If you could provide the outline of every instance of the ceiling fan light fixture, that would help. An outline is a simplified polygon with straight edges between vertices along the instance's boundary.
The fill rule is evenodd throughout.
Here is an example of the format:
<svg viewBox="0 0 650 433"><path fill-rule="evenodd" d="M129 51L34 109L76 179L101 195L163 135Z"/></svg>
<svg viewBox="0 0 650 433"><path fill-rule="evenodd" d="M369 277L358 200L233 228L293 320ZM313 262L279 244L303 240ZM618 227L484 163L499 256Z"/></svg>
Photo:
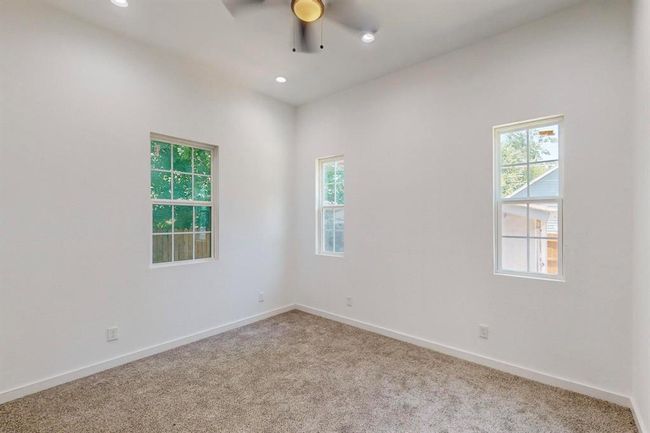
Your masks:
<svg viewBox="0 0 650 433"><path fill-rule="evenodd" d="M129 7L128 6L128 1L126 0L111 0L111 3L116 6L123 8Z"/></svg>
<svg viewBox="0 0 650 433"><path fill-rule="evenodd" d="M315 21L322 17L324 10L324 6L322 0L292 0L291 8L293 12L297 18L306 23L310 23Z"/></svg>

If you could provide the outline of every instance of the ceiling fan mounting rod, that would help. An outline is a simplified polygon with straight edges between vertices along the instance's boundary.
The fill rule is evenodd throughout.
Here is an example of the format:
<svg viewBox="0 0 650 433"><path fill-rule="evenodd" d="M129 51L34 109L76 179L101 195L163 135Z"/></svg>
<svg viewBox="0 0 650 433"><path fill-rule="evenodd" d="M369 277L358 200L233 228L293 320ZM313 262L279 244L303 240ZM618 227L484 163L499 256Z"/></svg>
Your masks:
<svg viewBox="0 0 650 433"><path fill-rule="evenodd" d="M296 26L294 26L293 35L292 42L293 40L293 45L292 52L297 52L297 39L299 39L300 46L302 52L313 52L311 46L312 44L310 42L314 36L314 32L310 32L310 27L316 25L316 23L309 24L298 20ZM324 50L323 38L324 32L324 24L322 19L320 22L320 44L319 46L321 50ZM298 30L300 33L297 38L296 31Z"/></svg>
<svg viewBox="0 0 650 433"><path fill-rule="evenodd" d="M295 25L293 31L292 52L314 52L318 50L318 45L323 51L324 25L323 21L326 17L356 35L365 34L370 35L362 41L368 43L372 42L374 34L378 31L377 25L366 9L356 4L355 0L292 0L288 2L284 0L221 0L233 16L250 8L280 5L289 6L291 13L294 17ZM317 21L320 21L320 46L318 42L318 28L314 27Z"/></svg>

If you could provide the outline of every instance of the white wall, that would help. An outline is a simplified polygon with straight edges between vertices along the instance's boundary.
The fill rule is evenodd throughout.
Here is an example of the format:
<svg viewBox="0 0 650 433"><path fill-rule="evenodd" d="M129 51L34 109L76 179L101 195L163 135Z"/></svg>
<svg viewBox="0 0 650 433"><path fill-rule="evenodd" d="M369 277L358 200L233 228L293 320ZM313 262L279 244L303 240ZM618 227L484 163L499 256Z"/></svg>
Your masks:
<svg viewBox="0 0 650 433"><path fill-rule="evenodd" d="M636 0L634 14L635 18L634 49L636 80L636 142L637 148L635 172L636 176L635 183L636 190L635 205L635 251L634 308L634 397L638 415L648 433L650 428L650 266L650 186L650 170L647 165L650 160L650 9L649 0Z"/></svg>
<svg viewBox="0 0 650 433"><path fill-rule="evenodd" d="M627 396L632 388L629 367L632 349L630 307L632 224L630 88L629 3L622 1L588 3L298 109L296 176L298 238L295 257L297 302ZM492 275L492 125L564 113L565 117L566 145L565 243L566 283L530 280ZM341 153L346 157L346 258L342 259L314 255L314 158ZM490 325L490 340L478 339L478 324ZM345 296L353 297L353 308L345 307Z"/></svg>
<svg viewBox="0 0 650 433"><path fill-rule="evenodd" d="M632 159L628 4L624 1L589 3L301 108L294 138L294 109L248 91L202 67L88 25L32 0L0 0L0 192L3 202L0 221L0 393L31 382L287 304L294 301L625 395L633 394L647 424L650 417L648 331L650 327L647 271L650 210L648 206L647 128L649 20L647 2L638 0L637 69L644 91L637 119L638 164ZM492 276L492 125L552 114L565 114L567 131L565 224L567 283L557 283ZM217 263L149 269L150 222L148 136L151 131L219 145L221 162L220 259ZM344 152L347 166L346 257L342 259L314 256L314 158ZM632 185L636 185L637 263L632 295ZM120 326L120 342L108 344L103 340L106 326ZM479 322L490 325L490 340L477 339ZM265 291L266 303L257 304L257 290ZM354 307L345 307L346 296L352 296ZM627 369L634 356L634 378Z"/></svg>
<svg viewBox="0 0 650 433"><path fill-rule="evenodd" d="M0 392L34 381L284 305L290 301L286 285L290 169L294 137L295 109L240 88L214 75L212 71L140 45L84 23L32 0L0 1L0 145L0 194L3 203L0 221ZM152 131L220 146L220 259L216 262L150 270L149 135ZM105 343L105 327L119 325L120 341ZM257 290L265 291L266 303L257 303Z"/></svg>

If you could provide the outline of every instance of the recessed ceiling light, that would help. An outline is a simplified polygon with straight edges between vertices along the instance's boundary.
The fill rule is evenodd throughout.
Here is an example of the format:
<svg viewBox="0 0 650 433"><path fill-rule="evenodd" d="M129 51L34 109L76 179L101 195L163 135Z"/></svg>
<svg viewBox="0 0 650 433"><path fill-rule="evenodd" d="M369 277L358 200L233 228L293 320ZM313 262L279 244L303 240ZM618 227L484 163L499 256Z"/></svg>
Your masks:
<svg viewBox="0 0 650 433"><path fill-rule="evenodd" d="M279 83L283 84L287 82L287 80L286 78L282 76L277 76L275 80L278 84Z"/></svg>
<svg viewBox="0 0 650 433"><path fill-rule="evenodd" d="M128 0L111 0L111 3L115 5L116 6L124 8L128 7Z"/></svg>
<svg viewBox="0 0 650 433"><path fill-rule="evenodd" d="M374 34L370 32L367 32L362 35L361 39L364 43L369 44L375 41L375 36Z"/></svg>

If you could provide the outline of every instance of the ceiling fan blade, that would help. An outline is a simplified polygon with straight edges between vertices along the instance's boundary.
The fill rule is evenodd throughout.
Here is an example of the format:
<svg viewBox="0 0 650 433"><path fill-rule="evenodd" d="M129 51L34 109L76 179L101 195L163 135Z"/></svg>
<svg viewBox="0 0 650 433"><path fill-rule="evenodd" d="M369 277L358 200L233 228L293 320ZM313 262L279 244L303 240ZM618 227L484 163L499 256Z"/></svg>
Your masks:
<svg viewBox="0 0 650 433"><path fill-rule="evenodd" d="M313 53L320 50L319 30L321 24L318 22L306 23L298 19L296 19L297 46L295 47L298 52L309 53Z"/></svg>
<svg viewBox="0 0 650 433"><path fill-rule="evenodd" d="M341 25L349 30L356 32L370 32L374 33L378 31L378 26L374 18L353 0L329 0L327 3L325 16Z"/></svg>
<svg viewBox="0 0 650 433"><path fill-rule="evenodd" d="M264 5L266 2L266 0L222 0L222 2L228 10L230 14L234 16L243 11L251 7L260 6Z"/></svg>

